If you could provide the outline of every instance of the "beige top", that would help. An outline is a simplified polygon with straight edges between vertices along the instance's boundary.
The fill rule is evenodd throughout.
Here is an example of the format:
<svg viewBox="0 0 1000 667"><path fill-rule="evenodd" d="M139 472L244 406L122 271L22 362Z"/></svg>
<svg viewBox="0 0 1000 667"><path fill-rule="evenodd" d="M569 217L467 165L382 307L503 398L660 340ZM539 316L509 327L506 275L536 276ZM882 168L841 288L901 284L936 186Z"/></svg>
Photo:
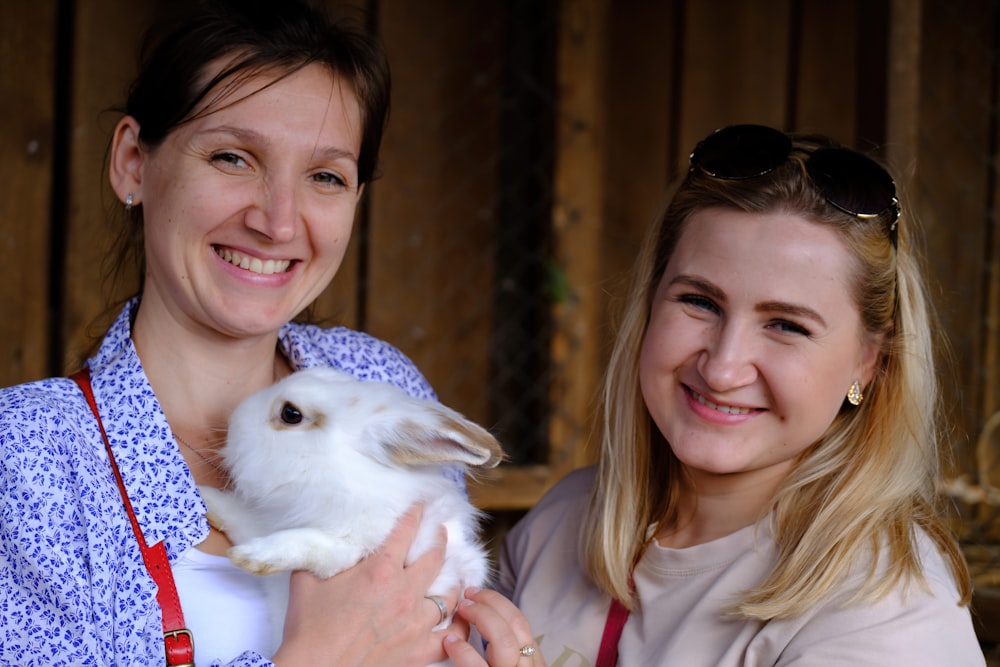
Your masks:
<svg viewBox="0 0 1000 667"><path fill-rule="evenodd" d="M945 564L926 536L920 535L921 554L931 594L913 587L907 595L898 590L873 605L841 606L856 588L848 584L841 594L798 618L764 623L725 619L721 611L738 593L759 582L774 564L775 546L765 523L743 529L715 541L679 550L652 545L638 565L634 577L641 608L630 615L619 644L621 667L831 666L838 665L884 667L894 665L948 667L983 666L986 662L975 636L968 609L957 605L958 596ZM527 615L549 667L589 667L594 665L610 602L581 572L577 558L577 535L595 470L590 468L570 473L508 535L502 551L497 589L509 596Z"/></svg>

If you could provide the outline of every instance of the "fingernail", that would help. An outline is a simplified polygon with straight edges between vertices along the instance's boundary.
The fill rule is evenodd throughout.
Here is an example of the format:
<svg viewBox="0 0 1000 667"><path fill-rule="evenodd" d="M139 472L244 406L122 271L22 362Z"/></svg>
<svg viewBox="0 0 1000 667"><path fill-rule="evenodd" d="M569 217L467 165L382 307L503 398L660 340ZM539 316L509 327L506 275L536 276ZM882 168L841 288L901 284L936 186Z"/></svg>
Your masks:
<svg viewBox="0 0 1000 667"><path fill-rule="evenodd" d="M466 588L465 595L469 597L473 596L479 593L482 590L478 587L474 586L470 586Z"/></svg>
<svg viewBox="0 0 1000 667"><path fill-rule="evenodd" d="M460 641L459 637L453 634L448 634L445 639L446 642L451 644Z"/></svg>

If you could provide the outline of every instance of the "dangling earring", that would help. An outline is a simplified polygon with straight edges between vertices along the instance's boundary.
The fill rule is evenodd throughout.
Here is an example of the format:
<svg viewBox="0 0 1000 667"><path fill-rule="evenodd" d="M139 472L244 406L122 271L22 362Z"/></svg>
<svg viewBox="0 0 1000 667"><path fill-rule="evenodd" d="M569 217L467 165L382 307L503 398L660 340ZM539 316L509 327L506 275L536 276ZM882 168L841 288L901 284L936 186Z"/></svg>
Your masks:
<svg viewBox="0 0 1000 667"><path fill-rule="evenodd" d="M859 406L862 402L864 397L863 396L860 384L858 380L855 380L850 387L847 393L847 399L853 406Z"/></svg>
<svg viewBox="0 0 1000 667"><path fill-rule="evenodd" d="M129 192L126 197L125 202L125 208L127 212L132 210L133 206L133 193Z"/></svg>

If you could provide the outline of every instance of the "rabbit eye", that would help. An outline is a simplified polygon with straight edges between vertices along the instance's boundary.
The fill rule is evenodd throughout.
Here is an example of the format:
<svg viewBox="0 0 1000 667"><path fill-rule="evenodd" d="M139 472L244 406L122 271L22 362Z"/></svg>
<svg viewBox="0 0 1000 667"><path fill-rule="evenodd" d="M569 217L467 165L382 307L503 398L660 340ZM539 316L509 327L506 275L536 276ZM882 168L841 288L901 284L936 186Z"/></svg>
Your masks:
<svg viewBox="0 0 1000 667"><path fill-rule="evenodd" d="M302 412L297 407L290 403L286 402L282 407L280 413L280 418L283 423L293 425L301 423L303 419Z"/></svg>

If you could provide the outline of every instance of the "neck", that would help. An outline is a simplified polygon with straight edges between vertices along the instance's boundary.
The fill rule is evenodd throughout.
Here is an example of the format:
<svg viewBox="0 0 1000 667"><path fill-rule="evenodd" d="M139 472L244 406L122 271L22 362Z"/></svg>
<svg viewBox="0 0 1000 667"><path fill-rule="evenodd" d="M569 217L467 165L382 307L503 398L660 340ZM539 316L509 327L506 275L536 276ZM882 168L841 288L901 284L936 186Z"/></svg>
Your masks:
<svg viewBox="0 0 1000 667"><path fill-rule="evenodd" d="M214 452L224 441L229 416L238 404L252 393L267 386L290 372L287 363L277 350L277 331L253 337L230 338L190 323L181 323L170 317L155 317L156 307L144 302L139 307L132 330L132 339L146 374L173 432L189 446L180 448L198 482L219 485L221 473L211 465Z"/></svg>
<svg viewBox="0 0 1000 667"><path fill-rule="evenodd" d="M673 548L685 548L709 542L729 535L760 520L788 471L771 471L766 475L749 475L743 474L715 475L685 470L682 479L678 505L677 521L668 526L658 526L655 537L660 545Z"/></svg>

